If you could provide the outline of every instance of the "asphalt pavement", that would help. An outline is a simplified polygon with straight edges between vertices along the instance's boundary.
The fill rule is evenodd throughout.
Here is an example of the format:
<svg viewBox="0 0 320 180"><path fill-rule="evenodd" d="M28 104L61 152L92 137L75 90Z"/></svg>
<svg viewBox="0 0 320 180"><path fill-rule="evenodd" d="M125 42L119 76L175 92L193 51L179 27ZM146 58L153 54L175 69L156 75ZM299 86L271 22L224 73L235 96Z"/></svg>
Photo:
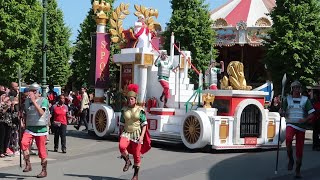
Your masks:
<svg viewBox="0 0 320 180"><path fill-rule="evenodd" d="M153 148L147 154L143 155L141 168L138 180L230 180L239 179L248 180L266 179L267 180L281 180L294 179L294 173L286 171L287 161L285 148L280 149L278 174L275 174L276 150L261 151L263 150L239 151L217 151L205 152L189 150L182 145L173 145L153 143ZM72 126L68 126L67 139L67 154L53 152L53 136L49 135L51 140L48 145L49 156L48 171L48 177L44 179L61 180L77 179L106 180L118 180L131 179L133 172L132 168L127 172L123 173L122 168L124 164L123 160L119 158L118 144L116 139L101 139L89 136L84 132L75 130ZM33 172L23 173L19 165L19 156L0 159L0 179L36 179L35 177L41 170L39 157L33 155L31 159ZM310 131L307 135L302 170L303 179L312 180L320 179L320 152L312 151L311 146Z"/></svg>

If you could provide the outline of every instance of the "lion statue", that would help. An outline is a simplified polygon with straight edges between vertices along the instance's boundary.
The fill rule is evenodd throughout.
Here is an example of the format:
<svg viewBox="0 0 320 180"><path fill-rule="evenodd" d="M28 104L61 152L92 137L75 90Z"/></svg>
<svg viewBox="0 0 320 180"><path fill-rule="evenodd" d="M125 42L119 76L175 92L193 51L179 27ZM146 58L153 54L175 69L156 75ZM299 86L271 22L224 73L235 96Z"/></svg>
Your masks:
<svg viewBox="0 0 320 180"><path fill-rule="evenodd" d="M244 68L243 63L242 63L238 61L231 61L228 66L227 69L227 73L229 76L229 78L226 76L223 77L221 81L220 79L221 87L221 89L230 90L232 89L237 90L251 90L252 88L252 86L247 86L244 74Z"/></svg>

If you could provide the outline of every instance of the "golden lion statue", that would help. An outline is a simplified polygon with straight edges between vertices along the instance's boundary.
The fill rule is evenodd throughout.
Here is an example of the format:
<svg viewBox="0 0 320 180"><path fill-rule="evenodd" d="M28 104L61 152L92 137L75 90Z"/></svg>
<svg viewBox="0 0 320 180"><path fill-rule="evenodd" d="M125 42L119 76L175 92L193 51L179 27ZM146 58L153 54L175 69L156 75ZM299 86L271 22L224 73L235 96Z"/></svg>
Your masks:
<svg viewBox="0 0 320 180"><path fill-rule="evenodd" d="M242 63L238 61L231 61L228 66L227 69L227 73L229 76L229 80L227 76L224 76L220 81L221 85L221 89L230 90L232 89L237 90L251 90L252 88L252 86L247 86L244 74L244 70L243 63Z"/></svg>

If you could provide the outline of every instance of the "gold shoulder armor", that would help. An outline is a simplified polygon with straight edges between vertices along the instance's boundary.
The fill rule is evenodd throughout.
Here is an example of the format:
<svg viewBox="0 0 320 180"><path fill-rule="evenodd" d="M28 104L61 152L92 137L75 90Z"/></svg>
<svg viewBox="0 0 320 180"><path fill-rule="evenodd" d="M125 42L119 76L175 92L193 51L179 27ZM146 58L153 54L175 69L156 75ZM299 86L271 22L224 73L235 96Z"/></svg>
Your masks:
<svg viewBox="0 0 320 180"><path fill-rule="evenodd" d="M120 110L123 111L129 110L128 109L128 107L124 107Z"/></svg>
<svg viewBox="0 0 320 180"><path fill-rule="evenodd" d="M137 107L140 113L142 111L145 112L144 108L140 106Z"/></svg>

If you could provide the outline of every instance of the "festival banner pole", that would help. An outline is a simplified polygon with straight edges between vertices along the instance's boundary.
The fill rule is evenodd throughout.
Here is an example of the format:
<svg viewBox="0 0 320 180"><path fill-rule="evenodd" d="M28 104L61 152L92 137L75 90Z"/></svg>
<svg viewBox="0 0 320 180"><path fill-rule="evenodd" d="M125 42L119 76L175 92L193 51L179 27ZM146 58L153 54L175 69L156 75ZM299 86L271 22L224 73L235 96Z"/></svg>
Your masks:
<svg viewBox="0 0 320 180"><path fill-rule="evenodd" d="M275 174L277 174L278 168L279 153L280 147L280 142L281 128L281 124L282 120L281 120L283 115L283 111L282 109L280 116L279 128L278 135L277 153L276 161L276 165ZM284 92L286 82L287 80L286 75L285 73L282 79L282 88L281 99L280 104L282 105L283 102Z"/></svg>
<svg viewBox="0 0 320 180"><path fill-rule="evenodd" d="M21 87L21 68L19 64L18 66L18 78L19 92L18 96L19 100L18 101L19 105L18 103L19 108L18 110L19 126L18 124L19 130L19 138L18 136L19 142L19 148L20 164L20 168L22 168L22 157L21 140L22 133L21 126L22 122L21 121L21 108L22 110L21 103L22 100L21 95L21 91L20 93Z"/></svg>

